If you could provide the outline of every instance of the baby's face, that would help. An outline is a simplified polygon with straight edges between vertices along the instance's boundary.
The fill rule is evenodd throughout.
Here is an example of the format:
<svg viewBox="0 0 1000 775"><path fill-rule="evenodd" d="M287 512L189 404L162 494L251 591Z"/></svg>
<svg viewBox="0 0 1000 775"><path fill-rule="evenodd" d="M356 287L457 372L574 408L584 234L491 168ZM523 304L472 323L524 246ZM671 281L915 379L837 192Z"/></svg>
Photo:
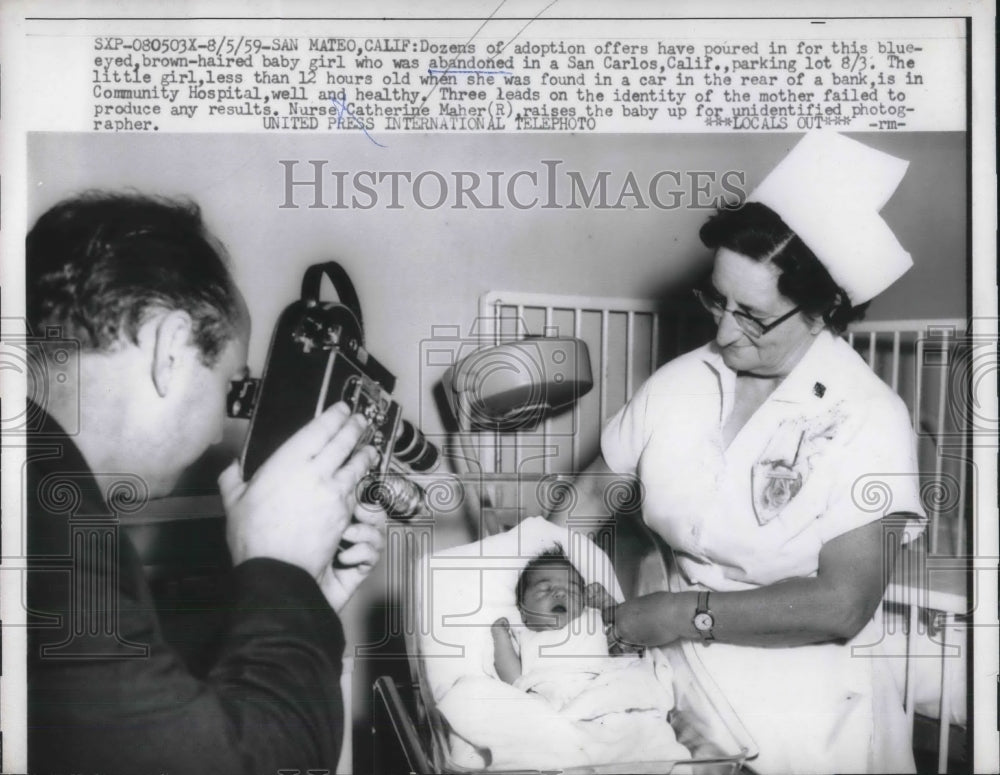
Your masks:
<svg viewBox="0 0 1000 775"><path fill-rule="evenodd" d="M525 625L532 630L560 629L578 616L585 609L585 596L583 583L576 572L569 568L556 566L549 568L544 567L528 571L524 592L519 608Z"/></svg>

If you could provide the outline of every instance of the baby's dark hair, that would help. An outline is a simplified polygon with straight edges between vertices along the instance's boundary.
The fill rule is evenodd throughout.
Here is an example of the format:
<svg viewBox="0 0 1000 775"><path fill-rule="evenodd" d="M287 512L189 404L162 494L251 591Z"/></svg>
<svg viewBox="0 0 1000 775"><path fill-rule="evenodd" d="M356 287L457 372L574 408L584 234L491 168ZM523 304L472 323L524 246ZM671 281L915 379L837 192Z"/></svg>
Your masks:
<svg viewBox="0 0 1000 775"><path fill-rule="evenodd" d="M516 590L516 598L518 606L522 605L523 597L527 588L528 574L533 571L548 568L566 568L570 570L571 576L575 575L581 586L586 585L582 575L566 554L561 544L557 544L531 559L522 571L518 579Z"/></svg>

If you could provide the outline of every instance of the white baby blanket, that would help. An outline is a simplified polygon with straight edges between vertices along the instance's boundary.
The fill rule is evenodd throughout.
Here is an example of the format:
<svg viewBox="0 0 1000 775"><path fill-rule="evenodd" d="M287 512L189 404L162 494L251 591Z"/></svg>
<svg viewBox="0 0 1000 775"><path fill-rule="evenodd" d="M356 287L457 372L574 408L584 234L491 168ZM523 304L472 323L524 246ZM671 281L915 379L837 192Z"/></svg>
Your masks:
<svg viewBox="0 0 1000 775"><path fill-rule="evenodd" d="M530 559L558 542L588 582L600 581L618 601L623 598L608 557L581 533L574 533L537 517L523 521L511 531L429 557L426 566L430 594L424 604L429 626L420 626L418 640L425 676L438 710L444 715L450 730L450 759L453 764L470 768L509 769L524 767L545 769L616 762L673 761L691 758L687 750L677 742L666 715L673 705L672 672L667 662L652 652L645 657L602 657L612 669L597 672L557 705L538 692L541 682L554 680L543 669L529 670L517 687L504 683L495 674L490 624L505 615L514 629L523 627L515 602L516 578Z"/></svg>

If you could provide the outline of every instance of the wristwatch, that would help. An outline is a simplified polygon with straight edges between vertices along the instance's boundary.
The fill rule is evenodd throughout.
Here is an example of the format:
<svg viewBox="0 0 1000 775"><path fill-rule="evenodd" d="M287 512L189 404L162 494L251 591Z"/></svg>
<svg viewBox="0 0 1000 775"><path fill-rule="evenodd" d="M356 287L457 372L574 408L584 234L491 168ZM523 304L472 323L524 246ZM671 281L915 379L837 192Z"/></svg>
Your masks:
<svg viewBox="0 0 1000 775"><path fill-rule="evenodd" d="M694 627L701 637L703 642L707 644L713 642L715 639L713 631L714 623L714 618L713 614L709 608L709 591L700 591L698 594L696 608L692 621Z"/></svg>

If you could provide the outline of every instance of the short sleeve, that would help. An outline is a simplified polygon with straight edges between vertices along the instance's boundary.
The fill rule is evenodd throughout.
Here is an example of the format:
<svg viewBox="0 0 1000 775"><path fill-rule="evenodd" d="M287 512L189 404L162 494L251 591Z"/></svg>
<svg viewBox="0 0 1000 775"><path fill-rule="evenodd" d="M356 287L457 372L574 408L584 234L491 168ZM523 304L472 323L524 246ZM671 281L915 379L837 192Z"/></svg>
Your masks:
<svg viewBox="0 0 1000 775"><path fill-rule="evenodd" d="M618 412L606 423L601 436L601 452L610 470L618 474L634 474L637 469L640 457L649 439L649 430L652 426L649 416L650 379L648 380Z"/></svg>
<svg viewBox="0 0 1000 775"><path fill-rule="evenodd" d="M709 347L705 346L675 358L662 366L645 381L623 407L606 423L601 436L601 452L610 470L621 475L636 474L641 457L655 435L666 432L684 434L691 430L694 436L702 432L700 423L716 421L719 407L719 377L716 371L705 365Z"/></svg>
<svg viewBox="0 0 1000 775"><path fill-rule="evenodd" d="M868 403L863 421L856 424L856 433L838 450L834 464L834 473L826 510L820 518L820 535L824 543L851 530L890 515L909 515L899 521L905 526L904 543L915 539L925 527L926 521L920 498L920 476L916 452L916 439L904 403L893 396L891 401L878 399Z"/></svg>

